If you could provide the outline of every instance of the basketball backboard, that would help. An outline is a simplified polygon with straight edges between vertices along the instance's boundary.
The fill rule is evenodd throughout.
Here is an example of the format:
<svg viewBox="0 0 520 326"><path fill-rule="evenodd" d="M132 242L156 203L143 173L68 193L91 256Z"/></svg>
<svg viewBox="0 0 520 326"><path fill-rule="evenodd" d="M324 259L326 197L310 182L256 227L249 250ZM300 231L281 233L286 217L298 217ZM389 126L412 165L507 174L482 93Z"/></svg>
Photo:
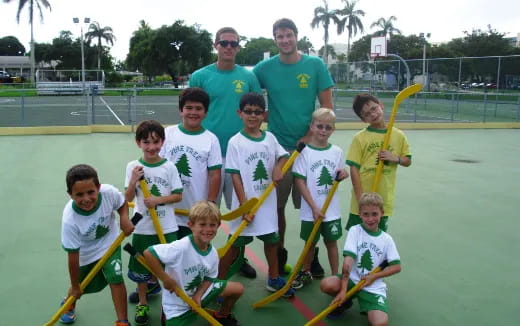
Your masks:
<svg viewBox="0 0 520 326"><path fill-rule="evenodd" d="M385 36L375 36L371 38L371 46L370 57L373 59L377 57L386 57L387 55L387 41Z"/></svg>

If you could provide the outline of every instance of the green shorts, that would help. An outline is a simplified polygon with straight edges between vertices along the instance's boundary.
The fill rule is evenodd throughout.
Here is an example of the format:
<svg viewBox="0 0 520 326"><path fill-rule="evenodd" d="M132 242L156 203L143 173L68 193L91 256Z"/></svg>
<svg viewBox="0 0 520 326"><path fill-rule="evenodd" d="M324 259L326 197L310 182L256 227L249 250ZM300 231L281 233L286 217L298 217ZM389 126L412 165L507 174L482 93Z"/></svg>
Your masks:
<svg viewBox="0 0 520 326"><path fill-rule="evenodd" d="M273 233L266 234L257 236L257 238L268 244L275 244L279 242L280 240L279 234L277 232L273 232ZM252 242L253 240L253 236L239 236L235 242L233 243L233 247L242 247ZM231 237L230 235L229 238Z"/></svg>
<svg viewBox="0 0 520 326"><path fill-rule="evenodd" d="M96 274L92 280L84 290L83 293L95 293L100 291L104 289L107 284L119 284L124 282L123 277L121 257L121 247L119 246L112 255L103 266L100 271ZM99 260L84 266L80 266L79 276L81 282L88 274Z"/></svg>
<svg viewBox="0 0 520 326"><path fill-rule="evenodd" d="M319 229L313 241L315 244L320 238L320 234L322 235L325 241L335 241L341 238L342 232L341 219L337 219L332 221L324 222L320 225ZM308 240L314 226L314 222L306 221L301 221L301 225L300 238L305 241Z"/></svg>
<svg viewBox="0 0 520 326"><path fill-rule="evenodd" d="M177 236L177 240L179 240L187 236L192 234L192 232L190 228L186 226L178 226Z"/></svg>
<svg viewBox="0 0 520 326"><path fill-rule="evenodd" d="M363 290L359 290L356 294L353 295L352 299L357 299L359 304L360 309L360 313L366 315L368 311L378 310L383 312L388 313L387 299L385 296L372 293ZM348 291L355 286L355 283L349 279L348 286ZM341 279L341 274L337 274L336 276Z"/></svg>
<svg viewBox="0 0 520 326"><path fill-rule="evenodd" d="M140 253L144 252L149 246L151 246L161 243L157 235L153 235L133 234L132 239L132 246ZM151 275L151 273L144 267L132 256L129 261L129 273L145 275ZM167 243L177 240L177 232L172 232L164 235ZM137 280L131 277L134 281L138 281Z"/></svg>
<svg viewBox="0 0 520 326"><path fill-rule="evenodd" d="M166 326L178 326L191 325L197 317L199 315L195 312L190 310L179 316L171 318L166 321ZM203 307L209 304L210 302L215 301L218 296L223 292L227 285L227 280L221 280L217 279L213 281L213 286L211 290L208 294L202 301L202 305Z"/></svg>
<svg viewBox="0 0 520 326"><path fill-rule="evenodd" d="M359 215L354 214L350 213L349 216L346 227L346 230L349 230L352 226L360 224L362 224L362 221ZM380 221L378 227L382 230L386 232L387 232L388 226L388 216L383 216Z"/></svg>

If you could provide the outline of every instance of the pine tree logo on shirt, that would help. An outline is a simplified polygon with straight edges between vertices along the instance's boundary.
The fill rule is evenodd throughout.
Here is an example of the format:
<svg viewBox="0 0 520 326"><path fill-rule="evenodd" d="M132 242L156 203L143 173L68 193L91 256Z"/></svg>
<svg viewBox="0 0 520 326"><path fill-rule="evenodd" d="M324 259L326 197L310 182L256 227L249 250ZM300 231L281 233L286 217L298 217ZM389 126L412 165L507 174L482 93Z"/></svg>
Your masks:
<svg viewBox="0 0 520 326"><path fill-rule="evenodd" d="M257 164L253 175L253 181L255 181L259 180L260 182L260 184L262 184L262 180L268 180L268 177L266 169L264 164L262 160L260 159Z"/></svg>
<svg viewBox="0 0 520 326"><path fill-rule="evenodd" d="M299 83L299 88L309 88L308 81L311 77L307 74L303 73L301 74L299 74L295 77L298 79Z"/></svg>
<svg viewBox="0 0 520 326"><path fill-rule="evenodd" d="M243 85L246 83L242 80L235 80L232 82L235 86L235 92L238 93L242 93L243 91Z"/></svg>
<svg viewBox="0 0 520 326"><path fill-rule="evenodd" d="M156 186L158 185L153 184L150 190L151 195L158 197L162 197L162 195L158 187ZM166 204L158 204L160 205L156 205L159 206L163 206Z"/></svg>
<svg viewBox="0 0 520 326"><path fill-rule="evenodd" d="M189 177L191 177L191 169L189 165L189 161L186 154L182 154L182 155L175 164L179 173L180 174Z"/></svg>
<svg viewBox="0 0 520 326"><path fill-rule="evenodd" d="M195 277L185 286L185 291L188 292L192 291L197 289L200 284L202 283L203 279L200 273Z"/></svg>
<svg viewBox="0 0 520 326"><path fill-rule="evenodd" d="M318 179L317 185L320 186L325 186L325 189L327 189L327 185L332 185L333 183L333 179L328 169L324 166L323 166L321 170L320 175Z"/></svg>
<svg viewBox="0 0 520 326"><path fill-rule="evenodd" d="M373 268L373 261L370 250L367 249L363 254L362 253L361 259L357 267L362 269L362 272L365 270L368 272L372 270ZM364 274L366 274L365 273L361 273Z"/></svg>
<svg viewBox="0 0 520 326"><path fill-rule="evenodd" d="M109 229L107 226L99 225L97 225L96 230L95 239L99 239L101 238L108 233Z"/></svg>

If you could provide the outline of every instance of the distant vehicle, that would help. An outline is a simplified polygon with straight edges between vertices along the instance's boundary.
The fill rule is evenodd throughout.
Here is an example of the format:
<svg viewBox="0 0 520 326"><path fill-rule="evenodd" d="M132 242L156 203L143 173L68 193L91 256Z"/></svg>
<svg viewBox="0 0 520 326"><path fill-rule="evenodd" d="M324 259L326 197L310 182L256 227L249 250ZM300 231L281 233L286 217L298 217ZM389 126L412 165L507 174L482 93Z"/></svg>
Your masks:
<svg viewBox="0 0 520 326"><path fill-rule="evenodd" d="M489 88L494 89L498 86L494 83L487 83L486 86L486 88Z"/></svg>
<svg viewBox="0 0 520 326"><path fill-rule="evenodd" d="M13 81L13 80L9 74L5 71L0 71L0 83L12 83Z"/></svg>

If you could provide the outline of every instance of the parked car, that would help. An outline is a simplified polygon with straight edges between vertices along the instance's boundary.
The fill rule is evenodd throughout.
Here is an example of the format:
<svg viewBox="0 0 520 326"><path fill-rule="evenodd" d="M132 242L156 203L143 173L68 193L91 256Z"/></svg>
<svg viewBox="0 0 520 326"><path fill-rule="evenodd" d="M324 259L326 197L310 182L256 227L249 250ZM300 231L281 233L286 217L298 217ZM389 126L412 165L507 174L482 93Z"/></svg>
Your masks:
<svg viewBox="0 0 520 326"><path fill-rule="evenodd" d="M10 75L5 71L0 71L0 83L12 83L13 81Z"/></svg>
<svg viewBox="0 0 520 326"><path fill-rule="evenodd" d="M489 88L494 89L498 86L494 83L487 83L486 86L486 88Z"/></svg>

